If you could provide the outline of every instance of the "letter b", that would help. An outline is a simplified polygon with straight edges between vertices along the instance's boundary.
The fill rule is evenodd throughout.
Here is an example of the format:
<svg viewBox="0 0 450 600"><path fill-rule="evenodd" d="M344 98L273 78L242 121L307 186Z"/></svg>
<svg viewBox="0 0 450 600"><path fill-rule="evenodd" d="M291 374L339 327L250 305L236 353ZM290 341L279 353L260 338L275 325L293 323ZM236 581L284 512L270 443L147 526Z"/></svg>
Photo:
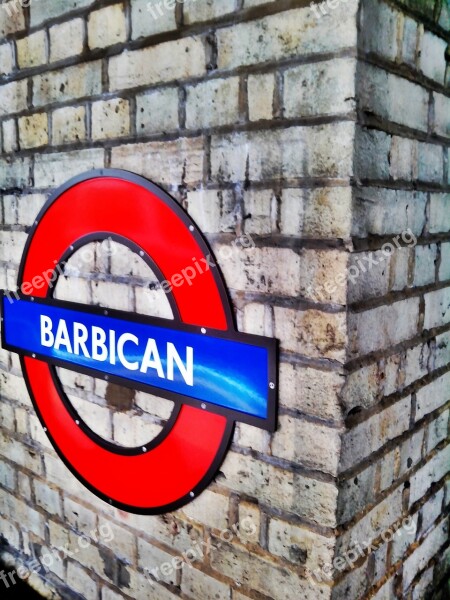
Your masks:
<svg viewBox="0 0 450 600"><path fill-rule="evenodd" d="M53 326L52 319L42 314L40 318L41 330L41 345L45 347L52 347L54 344L54 335L52 332L52 324Z"/></svg>

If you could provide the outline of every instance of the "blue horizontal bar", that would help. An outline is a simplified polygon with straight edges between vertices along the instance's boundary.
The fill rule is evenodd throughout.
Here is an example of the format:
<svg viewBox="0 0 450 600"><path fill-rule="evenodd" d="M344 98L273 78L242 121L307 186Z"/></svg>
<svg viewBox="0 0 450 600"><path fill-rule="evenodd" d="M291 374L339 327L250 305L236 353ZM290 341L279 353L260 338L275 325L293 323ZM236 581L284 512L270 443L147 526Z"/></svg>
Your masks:
<svg viewBox="0 0 450 600"><path fill-rule="evenodd" d="M119 378L128 384L134 383L143 386L162 390L264 420L269 418L269 364L272 357L273 340L252 336L234 333L236 339L225 339L222 334L209 331L206 335L173 321L147 318L131 314L125 318L123 313L108 310L108 315L98 314L83 305L76 305L50 300L15 299L4 295L2 304L4 323L3 339L6 347L20 353L35 354L40 359L75 370L90 371ZM231 338L234 334L224 334Z"/></svg>

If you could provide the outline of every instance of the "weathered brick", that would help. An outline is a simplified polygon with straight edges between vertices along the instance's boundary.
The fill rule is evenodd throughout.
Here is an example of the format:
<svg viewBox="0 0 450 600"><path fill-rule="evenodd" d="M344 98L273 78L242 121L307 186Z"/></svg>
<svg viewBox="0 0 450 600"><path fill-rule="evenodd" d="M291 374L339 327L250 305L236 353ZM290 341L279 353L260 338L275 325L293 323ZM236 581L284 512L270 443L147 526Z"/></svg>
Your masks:
<svg viewBox="0 0 450 600"><path fill-rule="evenodd" d="M449 386L450 382L450 373L446 373L440 377L417 391L416 410L416 422L429 413L435 410L446 403L450 398Z"/></svg>
<svg viewBox="0 0 450 600"><path fill-rule="evenodd" d="M384 374L378 363L375 363L361 368L347 376L340 397L347 413L354 408L369 408L379 401L383 392L381 384Z"/></svg>
<svg viewBox="0 0 450 600"><path fill-rule="evenodd" d="M120 445L132 447L145 446L160 433L161 427L153 422L145 420L142 416L135 414L114 413L113 417L114 437L114 441Z"/></svg>
<svg viewBox="0 0 450 600"><path fill-rule="evenodd" d="M300 252L300 270L301 274L300 283L300 292L306 298L320 303L345 304L347 295L347 270L348 256L346 252L327 250L308 250L306 249Z"/></svg>
<svg viewBox="0 0 450 600"><path fill-rule="evenodd" d="M52 515L61 515L61 500L58 492L48 486L44 482L35 481L34 486L36 501L37 505L43 508L44 510Z"/></svg>
<svg viewBox="0 0 450 600"><path fill-rule="evenodd" d="M308 569L314 570L322 567L333 560L333 552L335 541L331 538L327 538L309 530L274 518L269 521L269 539L268 548L271 553L281 557L293 563L302 565Z"/></svg>
<svg viewBox="0 0 450 600"><path fill-rule="evenodd" d="M166 7L161 0L131 0L131 10L132 38L135 39L177 29L177 25L175 15L175 3L170 7Z"/></svg>
<svg viewBox="0 0 450 600"><path fill-rule="evenodd" d="M441 94L436 93L433 95L434 101L434 118L433 129L436 134L446 137L450 137L450 98Z"/></svg>
<svg viewBox="0 0 450 600"><path fill-rule="evenodd" d="M341 313L325 313L313 309L302 311L278 307L274 307L275 319L275 337L281 340L281 348L286 351L302 354L306 356L326 358L341 361L345 359L346 333L345 325L346 321L345 314Z"/></svg>
<svg viewBox="0 0 450 600"><path fill-rule="evenodd" d="M66 1L62 0L38 0L30 3L30 17L31 25L35 26L39 25L45 21L56 18L71 11L88 7L93 4L95 0L72 0L69 8Z"/></svg>
<svg viewBox="0 0 450 600"><path fill-rule="evenodd" d="M441 84L443 84L445 80L446 64L445 55L447 45L445 41L429 31L425 29L421 43L421 49L419 63L419 67L425 76Z"/></svg>
<svg viewBox="0 0 450 600"><path fill-rule="evenodd" d="M14 61L13 48L10 43L5 43L0 45L0 75L7 75L11 73L14 67Z"/></svg>
<svg viewBox="0 0 450 600"><path fill-rule="evenodd" d="M110 91L128 88L178 80L203 75L206 71L206 62L205 49L201 39L194 37L181 40L171 41L140 50L132 51L111 58L109 62Z"/></svg>
<svg viewBox="0 0 450 600"><path fill-rule="evenodd" d="M39 187L48 187L60 185L68 179L85 171L96 168L102 168L104 165L104 153L103 149L88 149L84 150L62 153L42 154L36 157L35 162L35 184Z"/></svg>
<svg viewBox="0 0 450 600"><path fill-rule="evenodd" d="M101 63L98 61L82 64L57 71L53 71L33 77L33 102L36 107L44 106L48 104L81 98L97 94L101 92Z"/></svg>
<svg viewBox="0 0 450 600"><path fill-rule="evenodd" d="M271 507L278 508L295 513L299 516L326 526L334 526L336 522L336 511L337 489L333 484L303 476L299 474L283 470L251 457L230 452L225 459L222 469L223 475L219 481L221 485L252 497L258 496L259 501Z"/></svg>
<svg viewBox="0 0 450 600"><path fill-rule="evenodd" d="M299 463L307 467L320 470L336 476L338 471L341 444L340 439L341 432L337 429L332 428L287 416L279 416L279 429L272 443L272 455ZM302 444L298 445L298 439L302 439Z"/></svg>
<svg viewBox="0 0 450 600"><path fill-rule="evenodd" d="M358 127L357 130L355 146L356 153L355 158L355 175L359 178L381 180L389 179L390 170L389 159L389 152L391 144L391 136L381 131Z"/></svg>
<svg viewBox="0 0 450 600"><path fill-rule="evenodd" d="M23 79L18 81L5 84L0 86L0 117L12 114L26 110L27 106L27 80Z"/></svg>
<svg viewBox="0 0 450 600"><path fill-rule="evenodd" d="M222 0L218 3L217 0L206 0L199 2L195 0L188 1L183 3L185 23L190 24L202 21L212 20L235 11L235 5L234 0Z"/></svg>
<svg viewBox="0 0 450 600"><path fill-rule="evenodd" d="M172 87L160 89L136 96L136 131L138 135L144 135L156 133L161 133L165 134L179 128L179 101L177 88Z"/></svg>
<svg viewBox="0 0 450 600"><path fill-rule="evenodd" d="M430 208L429 227L430 233L446 232L450 231L450 194L431 193L430 196Z"/></svg>
<svg viewBox="0 0 450 600"><path fill-rule="evenodd" d="M55 110L52 114L52 144L59 145L73 142L82 141L86 138L85 107L80 105L79 107L66 107Z"/></svg>
<svg viewBox="0 0 450 600"><path fill-rule="evenodd" d="M363 237L370 234L379 235L394 235L411 230L413 234L418 235L422 233L426 220L425 213L427 198L425 193L389 189L364 187L356 192L355 203L355 211L353 217L353 234L359 237ZM413 241L413 237L409 236L405 239Z"/></svg>
<svg viewBox="0 0 450 600"><path fill-rule="evenodd" d="M21 148L26 149L44 146L48 144L48 120L47 113L36 113L30 116L19 118L18 122L19 134L19 141Z"/></svg>
<svg viewBox="0 0 450 600"><path fill-rule="evenodd" d="M186 113L186 126L189 128L204 128L236 123L239 119L239 78L233 77L225 79L216 79L198 84L187 88Z"/></svg>
<svg viewBox="0 0 450 600"><path fill-rule="evenodd" d="M419 85L375 67L364 66L364 77L359 77L358 95L361 109L366 112L373 113L382 118L417 130L427 131L428 123L428 104L429 96L428 91Z"/></svg>
<svg viewBox="0 0 450 600"><path fill-rule="evenodd" d="M40 513L26 503L10 494L4 491L0 497L1 515L8 517L10 521L20 524L21 531L28 531L33 533L41 539L44 539L44 518Z"/></svg>
<svg viewBox="0 0 450 600"><path fill-rule="evenodd" d="M420 529L421 535L425 532L431 528L431 527L442 513L442 506L444 498L444 488L440 489L428 499L428 500L423 506L420 512L422 517L420 525Z"/></svg>
<svg viewBox="0 0 450 600"><path fill-rule="evenodd" d="M418 330L419 314L419 298L411 298L386 306L382 306L362 312L354 313L349 316L349 335L351 342L350 352L353 356L365 354L390 347L414 337ZM379 328L379 323L383 323L383 327Z"/></svg>
<svg viewBox="0 0 450 600"><path fill-rule="evenodd" d="M344 187L337 188L318 188L313 190L291 189L284 189L281 196L280 219L280 229L282 234L324 238L330 237L346 238L350 235L351 219L351 189Z"/></svg>
<svg viewBox="0 0 450 600"><path fill-rule="evenodd" d="M73 20L60 24L54 26L49 29L50 43L50 61L53 62L66 59L71 56L75 56L81 54L83 50L84 40L84 24L82 19L73 19Z"/></svg>
<svg viewBox="0 0 450 600"><path fill-rule="evenodd" d="M177 585L179 579L179 575L174 567L172 562L176 556L168 553L156 546L150 544L144 540L138 539L138 563L141 567L149 581L149 583L155 581L160 581L168 584Z"/></svg>
<svg viewBox="0 0 450 600"><path fill-rule="evenodd" d="M340 59L302 65L286 70L284 77L284 115L288 118L322 115L333 115L350 113L354 108L355 84L355 75L356 65L354 60L348 59Z"/></svg>
<svg viewBox="0 0 450 600"><path fill-rule="evenodd" d="M8 153L16 151L18 147L17 132L16 122L14 119L11 119L3 121L2 126L2 134L3 148L3 152Z"/></svg>
<svg viewBox="0 0 450 600"><path fill-rule="evenodd" d="M411 66L415 66L417 58L418 34L419 29L416 21L406 16L403 18L403 39L401 56L403 62Z"/></svg>
<svg viewBox="0 0 450 600"><path fill-rule="evenodd" d="M283 569L264 559L248 553L235 546L223 544L219 553L214 549L211 555L211 565L214 570L237 581L242 585L271 597L277 597L279 590L283 590L283 597L287 600L296 600L300 595L305 600L311 600L316 599L318 593L326 600L331 597L330 589L322 585L316 585L287 569Z"/></svg>
<svg viewBox="0 0 450 600"><path fill-rule="evenodd" d="M154 142L146 144L136 144L112 148L111 166L128 170L139 173L158 183L171 186L178 186L183 181L189 184L195 184L203 179L203 163L204 159L203 148L203 138L180 138L175 141L163 142Z"/></svg>
<svg viewBox="0 0 450 600"><path fill-rule="evenodd" d="M250 121L268 120L272 119L274 111L274 104L276 85L275 75L272 73L260 75L250 75L248 79L248 94L249 116Z"/></svg>
<svg viewBox="0 0 450 600"><path fill-rule="evenodd" d="M446 332L436 337L435 362L435 368L439 368L444 366L448 363L450 363L450 332Z"/></svg>
<svg viewBox="0 0 450 600"><path fill-rule="evenodd" d="M342 447L340 461L340 469L346 470L366 457L375 452L390 440L396 438L409 428L409 424L411 404L411 398L409 397L398 402L392 406L360 423L342 436Z"/></svg>
<svg viewBox="0 0 450 600"><path fill-rule="evenodd" d="M414 286L420 286L427 285L435 282L435 276L437 256L437 248L436 244L431 244L429 245L421 245L416 247L415 252L414 279Z"/></svg>
<svg viewBox="0 0 450 600"><path fill-rule="evenodd" d="M88 44L90 49L103 48L124 42L126 39L126 23L125 19L124 8L122 4L115 4L90 13L87 24L88 32Z"/></svg>
<svg viewBox="0 0 450 600"><path fill-rule="evenodd" d="M334 12L333 18L318 20L309 8L286 11L253 22L236 24L231 27L218 30L218 66L222 69L229 69L234 67L262 63L272 60L277 60L314 52L319 54L354 46L356 39L356 31L353 24L355 5L340 5Z"/></svg>
<svg viewBox="0 0 450 600"><path fill-rule="evenodd" d="M17 53L17 58L18 66L23 69L38 66L45 63L47 60L47 43L45 33L44 31L39 31L26 37L16 41Z"/></svg>
<svg viewBox="0 0 450 600"><path fill-rule="evenodd" d="M441 146L433 144L419 143L418 164L418 179L421 181L441 184L443 180L443 151Z"/></svg>
<svg viewBox="0 0 450 600"><path fill-rule="evenodd" d="M229 600L231 592L230 586L194 568L190 568L188 565L184 565L182 578L181 589L187 596L194 598L213 598L219 600Z"/></svg>
<svg viewBox="0 0 450 600"><path fill-rule="evenodd" d="M259 235L270 234L273 228L272 219L275 209L276 198L271 190L266 190L260 191L254 190L250 190L244 193L245 223L245 229L246 233Z"/></svg>
<svg viewBox="0 0 450 600"><path fill-rule="evenodd" d="M223 191L201 189L188 192L187 197L187 204L188 212L203 232L208 233L213 233L223 231L227 231L231 228L228 225L226 217L223 213L223 208L233 203L233 192L225 190Z"/></svg>
<svg viewBox="0 0 450 600"><path fill-rule="evenodd" d="M130 112L129 101L121 98L104 101L99 101L92 104L92 139L97 140L115 138L128 135L130 131Z"/></svg>
<svg viewBox="0 0 450 600"><path fill-rule="evenodd" d="M450 288L444 288L429 293L425 295L425 311L424 328L428 329L445 325L450 321Z"/></svg>
<svg viewBox="0 0 450 600"><path fill-rule="evenodd" d="M93 512L80 504L69 498L64 498L64 516L68 523L77 531L90 537L96 530L97 524L97 515Z"/></svg>
<svg viewBox="0 0 450 600"><path fill-rule="evenodd" d="M67 569L67 584L75 589L79 588L83 589L83 594L86 600L97 600L98 597L97 584L91 576L75 562L69 561Z"/></svg>
<svg viewBox="0 0 450 600"><path fill-rule="evenodd" d="M366 0L362 6L362 33L360 40L363 49L367 52L371 52L377 55L392 61L396 58L398 51L397 32L399 12L380 0Z"/></svg>
<svg viewBox="0 0 450 600"><path fill-rule="evenodd" d="M248 178L252 181L262 181L269 179L304 177L317 177L346 178L352 174L352 156L348 151L349 146L348 142L353 136L353 124L345 122L311 127L294 127L286 129L221 136L213 136L211 152L212 176L217 181L244 181Z"/></svg>
<svg viewBox="0 0 450 600"><path fill-rule="evenodd" d="M377 505L341 536L337 542L336 554L341 556L358 543L367 543L375 539L380 535L385 532L395 523L396 523L402 514L402 488L397 488L394 492Z"/></svg>
<svg viewBox="0 0 450 600"><path fill-rule="evenodd" d="M190 519L204 524L209 527L223 531L228 528L228 512L229 500L227 496L213 492L209 490L204 490L206 491L183 509L183 513Z"/></svg>
<svg viewBox="0 0 450 600"><path fill-rule="evenodd" d="M450 460L450 445L447 446L434 455L433 458L414 474L410 481L410 506L418 500L423 497L432 484L441 480L447 473Z"/></svg>
<svg viewBox="0 0 450 600"><path fill-rule="evenodd" d="M419 547L415 550L411 556L406 559L403 568L403 589L406 590L410 585L416 573L424 568L436 552L448 539L448 519L441 522L426 538Z"/></svg>
<svg viewBox="0 0 450 600"><path fill-rule="evenodd" d="M229 288L239 290L251 292L277 293L281 295L296 295L300 288L300 260L298 255L290 249L257 248L253 247L243 248L237 246L233 248L220 246L216 248L216 256L222 257L221 266L224 276ZM277 265L277 260L283 261L284 266L282 274Z"/></svg>
<svg viewBox="0 0 450 600"><path fill-rule="evenodd" d="M21 3L16 0L12 0L8 2L2 2L0 14L0 38L6 37L7 35L19 32L25 30L25 19L24 8Z"/></svg>
<svg viewBox="0 0 450 600"><path fill-rule="evenodd" d="M392 136L391 141L390 154L390 175L395 180L404 180L409 181L417 179L418 144L416 140L397 136Z"/></svg>

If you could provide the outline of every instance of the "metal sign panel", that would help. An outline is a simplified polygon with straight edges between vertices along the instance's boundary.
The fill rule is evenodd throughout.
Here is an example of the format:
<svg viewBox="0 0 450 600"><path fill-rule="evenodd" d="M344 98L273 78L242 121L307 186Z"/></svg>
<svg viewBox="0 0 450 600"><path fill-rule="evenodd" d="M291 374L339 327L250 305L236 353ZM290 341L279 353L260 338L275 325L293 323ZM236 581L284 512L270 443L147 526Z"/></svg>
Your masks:
<svg viewBox="0 0 450 600"><path fill-rule="evenodd" d="M2 346L20 354L23 373L38 415L54 447L74 475L96 494L111 504L135 513L158 514L178 508L194 498L207 486L218 470L230 442L235 422L239 420L274 432L276 420L276 340L240 333L234 327L231 308L222 278L206 242L192 221L176 202L155 185L134 174L115 170L100 170L71 180L51 197L39 215L29 236L19 274L19 292L3 292L2 297ZM84 244L109 238L128 246L150 265L162 284L176 279L190 265L202 262L209 267L186 285L165 286L175 319L160 319L113 310L55 300L52 295L64 262ZM143 447L125 448L101 438L84 423L64 393L56 372L56 365L168 398L175 402L175 409L160 435Z"/></svg>

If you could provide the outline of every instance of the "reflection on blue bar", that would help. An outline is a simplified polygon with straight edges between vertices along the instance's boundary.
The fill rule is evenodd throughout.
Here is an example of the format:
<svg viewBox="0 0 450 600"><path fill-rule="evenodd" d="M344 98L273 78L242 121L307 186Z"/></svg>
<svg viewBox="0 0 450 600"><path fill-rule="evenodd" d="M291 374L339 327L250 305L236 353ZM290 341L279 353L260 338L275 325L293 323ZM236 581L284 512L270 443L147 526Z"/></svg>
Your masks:
<svg viewBox="0 0 450 600"><path fill-rule="evenodd" d="M34 353L40 358L75 369L83 368L145 386L149 386L262 419L268 418L269 350L259 340L258 345L252 342L253 336L240 336L248 339L249 343L220 337L182 330L172 321L153 323L120 317L95 314L81 305L79 310L54 301L50 303L3 297L4 337L6 347L17 352Z"/></svg>

